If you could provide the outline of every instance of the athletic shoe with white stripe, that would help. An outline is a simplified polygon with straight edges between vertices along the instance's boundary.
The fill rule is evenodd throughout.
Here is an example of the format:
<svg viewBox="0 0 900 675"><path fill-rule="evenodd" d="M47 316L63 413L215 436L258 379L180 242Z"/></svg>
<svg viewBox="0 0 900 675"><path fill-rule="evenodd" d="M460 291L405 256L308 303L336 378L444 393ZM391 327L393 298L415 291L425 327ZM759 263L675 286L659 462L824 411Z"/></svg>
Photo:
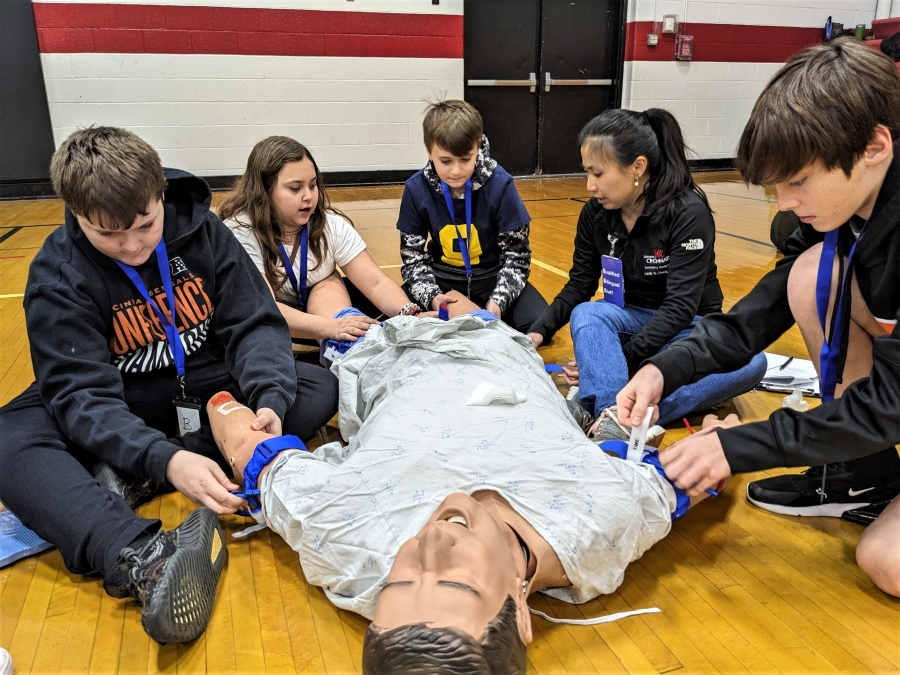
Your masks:
<svg viewBox="0 0 900 675"><path fill-rule="evenodd" d="M791 474L772 477L749 483L747 487L748 500L757 507L779 514L797 516L821 516L840 517L846 511L863 507L873 503L892 500L900 491L900 478L882 486L868 480L863 479L841 462L812 467L800 474Z"/></svg>

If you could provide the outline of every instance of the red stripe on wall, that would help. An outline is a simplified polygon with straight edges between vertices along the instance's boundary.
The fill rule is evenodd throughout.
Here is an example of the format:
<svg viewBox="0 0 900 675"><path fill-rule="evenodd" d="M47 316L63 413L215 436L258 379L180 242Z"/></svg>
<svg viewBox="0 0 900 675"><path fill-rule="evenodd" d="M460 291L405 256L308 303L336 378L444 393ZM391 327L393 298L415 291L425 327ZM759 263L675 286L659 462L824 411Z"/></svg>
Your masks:
<svg viewBox="0 0 900 675"><path fill-rule="evenodd" d="M723 62L782 63L804 47L822 42L824 29L820 28L691 23L683 25L683 33L694 36L693 61ZM633 61L674 61L675 49L675 34L659 34L659 45L652 47L646 45L646 36L653 30L653 22L630 22L626 28L626 46L625 59Z"/></svg>
<svg viewBox="0 0 900 675"><path fill-rule="evenodd" d="M355 12L184 6L38 3L33 5L41 52L82 53L86 52L268 55L445 58L463 58L463 17L458 15L428 15Z"/></svg>

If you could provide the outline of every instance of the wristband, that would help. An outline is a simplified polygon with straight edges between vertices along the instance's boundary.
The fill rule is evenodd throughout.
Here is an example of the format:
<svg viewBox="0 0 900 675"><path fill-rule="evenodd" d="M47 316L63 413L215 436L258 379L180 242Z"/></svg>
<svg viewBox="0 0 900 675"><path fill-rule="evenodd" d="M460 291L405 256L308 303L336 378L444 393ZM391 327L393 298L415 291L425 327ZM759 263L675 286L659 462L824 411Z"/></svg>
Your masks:
<svg viewBox="0 0 900 675"><path fill-rule="evenodd" d="M400 309L397 316L417 316L421 313L421 309L418 304L413 302L409 302Z"/></svg>

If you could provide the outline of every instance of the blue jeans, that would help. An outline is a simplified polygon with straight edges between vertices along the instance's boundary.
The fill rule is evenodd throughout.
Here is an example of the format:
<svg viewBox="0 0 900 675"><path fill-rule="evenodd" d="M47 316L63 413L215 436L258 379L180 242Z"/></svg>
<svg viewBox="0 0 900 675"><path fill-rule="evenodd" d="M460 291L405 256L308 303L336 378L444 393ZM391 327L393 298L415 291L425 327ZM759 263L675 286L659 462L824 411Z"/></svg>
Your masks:
<svg viewBox="0 0 900 675"><path fill-rule="evenodd" d="M570 329L580 376L579 396L584 407L598 416L605 408L615 405L617 393L629 382L629 371L621 346L642 330L657 311L626 304L623 308L602 300L580 304L573 311L570 322ZM764 376L767 366L764 354L758 354L744 368L728 373L711 375L677 389L659 404L659 425L665 425L686 416L693 411L706 409L752 389ZM664 346L663 351L676 340L686 337L701 317L695 316L690 325Z"/></svg>

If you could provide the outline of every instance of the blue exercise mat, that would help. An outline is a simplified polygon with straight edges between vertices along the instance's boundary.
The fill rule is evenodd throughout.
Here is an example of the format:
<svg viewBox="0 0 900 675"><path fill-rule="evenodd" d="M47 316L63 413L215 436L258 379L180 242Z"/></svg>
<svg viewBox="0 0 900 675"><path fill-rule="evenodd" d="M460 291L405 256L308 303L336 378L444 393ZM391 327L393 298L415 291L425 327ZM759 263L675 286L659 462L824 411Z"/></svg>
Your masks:
<svg viewBox="0 0 900 675"><path fill-rule="evenodd" d="M5 567L21 559L44 551L53 548L53 545L43 540L31 530L24 526L20 520L9 510L0 511L0 568Z"/></svg>

